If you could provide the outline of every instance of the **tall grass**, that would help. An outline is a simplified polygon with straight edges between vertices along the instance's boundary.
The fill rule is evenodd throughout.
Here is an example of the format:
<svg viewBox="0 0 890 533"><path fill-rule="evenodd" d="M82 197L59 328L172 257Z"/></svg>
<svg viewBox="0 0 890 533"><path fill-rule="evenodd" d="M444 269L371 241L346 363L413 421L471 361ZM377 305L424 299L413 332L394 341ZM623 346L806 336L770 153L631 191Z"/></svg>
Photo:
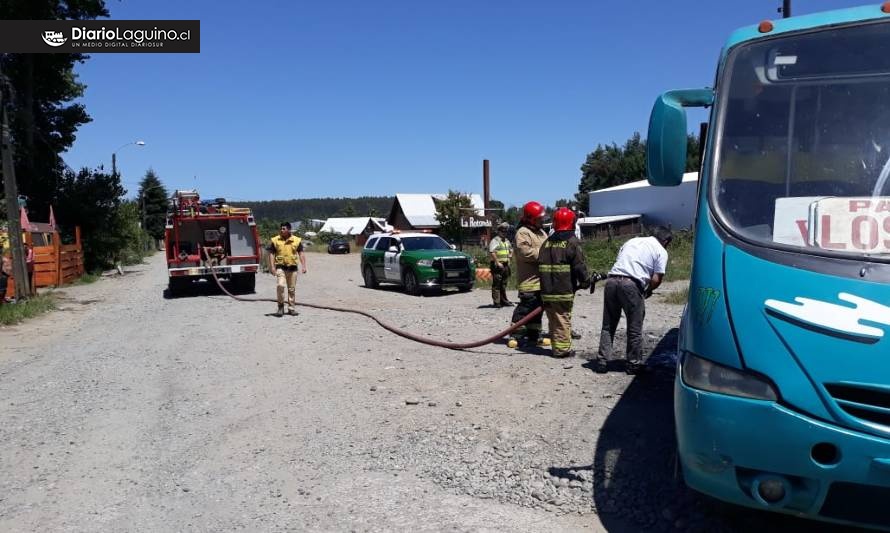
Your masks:
<svg viewBox="0 0 890 533"><path fill-rule="evenodd" d="M669 292L663 295L663 301L666 303L676 305L685 305L688 300L689 290L688 286L683 289Z"/></svg>
<svg viewBox="0 0 890 533"><path fill-rule="evenodd" d="M693 242L694 238L692 232L686 231L679 231L674 234L674 238L668 249L669 258L665 280L670 281L686 280L690 278L692 267ZM582 240L582 245L588 270L603 273L608 272L613 265L621 247L631 236L606 240ZM488 268L490 260L486 251L480 247L465 247L464 252L470 254L476 259L477 267ZM514 260L511 278L508 283L508 288L515 289L516 284ZM476 286L481 288L490 287L491 283L486 280L478 280Z"/></svg>
<svg viewBox="0 0 890 533"><path fill-rule="evenodd" d="M8 303L0 304L0 325L9 325L16 324L25 320L55 309L55 300L53 295L49 294L41 295L14 303Z"/></svg>

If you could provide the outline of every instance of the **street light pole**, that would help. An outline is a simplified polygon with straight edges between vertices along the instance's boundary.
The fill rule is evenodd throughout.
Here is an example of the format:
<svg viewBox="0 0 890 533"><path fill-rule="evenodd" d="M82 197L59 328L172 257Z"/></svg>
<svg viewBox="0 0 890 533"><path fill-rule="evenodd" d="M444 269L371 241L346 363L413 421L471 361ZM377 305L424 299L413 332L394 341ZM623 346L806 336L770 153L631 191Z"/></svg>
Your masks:
<svg viewBox="0 0 890 533"><path fill-rule="evenodd" d="M7 218L9 243L11 248L13 275L16 299L25 299L30 294L29 279L27 275L25 259L22 243L22 233L29 229L20 227L20 209L17 202L18 196L13 155L13 144L4 95L7 83L6 79L0 71L0 166L4 179L4 188L6 199ZM0 298L5 298L5 294L0 294Z"/></svg>
<svg viewBox="0 0 890 533"><path fill-rule="evenodd" d="M138 141L127 143L121 146L112 153L112 175L117 176L116 163L116 152L130 145L145 146L145 142L139 139Z"/></svg>

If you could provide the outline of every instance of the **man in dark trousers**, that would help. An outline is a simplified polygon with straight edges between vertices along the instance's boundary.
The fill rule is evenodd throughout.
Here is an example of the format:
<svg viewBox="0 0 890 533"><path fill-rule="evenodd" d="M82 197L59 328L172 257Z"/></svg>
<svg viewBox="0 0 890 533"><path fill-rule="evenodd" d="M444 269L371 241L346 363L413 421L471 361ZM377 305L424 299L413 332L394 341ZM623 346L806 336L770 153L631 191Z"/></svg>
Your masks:
<svg viewBox="0 0 890 533"><path fill-rule="evenodd" d="M645 301L662 282L668 260L666 248L672 240L672 233L668 228L656 227L652 236L632 238L622 246L606 281L604 291L604 308L600 343L594 370L600 373L606 373L608 360L612 359L613 351L613 339L623 310L627 320L626 373L635 375L642 369L642 328L645 315Z"/></svg>
<svg viewBox="0 0 890 533"><path fill-rule="evenodd" d="M589 287L589 276L580 242L575 233L575 214L567 208L561 207L553 215L553 232L543 244L538 257L538 267L540 275L541 295L543 306L548 318L553 357L561 358L572 357L576 353L572 349L571 323L575 290Z"/></svg>

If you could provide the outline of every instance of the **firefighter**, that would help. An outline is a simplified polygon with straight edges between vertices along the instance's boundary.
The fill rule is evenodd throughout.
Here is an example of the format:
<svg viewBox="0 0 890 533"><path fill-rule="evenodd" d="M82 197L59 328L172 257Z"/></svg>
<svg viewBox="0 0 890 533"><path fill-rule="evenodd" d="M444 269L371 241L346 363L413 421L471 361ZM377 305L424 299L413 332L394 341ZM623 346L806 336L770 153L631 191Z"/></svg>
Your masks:
<svg viewBox="0 0 890 533"><path fill-rule="evenodd" d="M307 274L307 263L305 258L303 245L300 238L290 233L292 225L288 222L283 222L280 227L279 235L273 237L268 248L269 256L270 272L277 277L277 300L278 306L275 316L280 317L284 315L284 293L286 288L288 296L288 311L290 315L296 315L295 300L295 288L297 271L302 264L302 274Z"/></svg>
<svg viewBox="0 0 890 533"><path fill-rule="evenodd" d="M533 201L524 204L522 216L515 238L515 252L517 284L519 300L511 319L514 324L542 305L540 281L537 261L540 249L547 237L547 233L543 228L545 209L540 203ZM549 344L549 340L541 337L542 317L539 315L512 334L507 346L516 347L520 341L545 346Z"/></svg>
<svg viewBox="0 0 890 533"><path fill-rule="evenodd" d="M553 357L561 358L575 356L572 346L571 322L575 290L588 288L590 284L589 277L579 239L575 235L575 214L567 208L561 207L553 215L553 233L543 244L538 259L538 266L540 274L541 298L548 319Z"/></svg>
<svg viewBox="0 0 890 533"><path fill-rule="evenodd" d="M497 308L514 305L507 297L506 289L507 281L510 275L510 263L513 253L512 245L507 237L507 233L510 227L508 223L504 222L498 226L496 235L489 244L490 268L492 275L492 293L493 307Z"/></svg>

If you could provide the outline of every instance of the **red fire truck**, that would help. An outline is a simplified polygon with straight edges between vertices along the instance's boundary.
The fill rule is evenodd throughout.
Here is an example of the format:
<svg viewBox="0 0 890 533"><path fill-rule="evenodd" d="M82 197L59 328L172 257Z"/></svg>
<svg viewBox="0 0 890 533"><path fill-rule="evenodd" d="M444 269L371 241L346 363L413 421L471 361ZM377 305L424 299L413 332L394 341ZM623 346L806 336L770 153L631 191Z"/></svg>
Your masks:
<svg viewBox="0 0 890 533"><path fill-rule="evenodd" d="M206 280L213 282L212 271L221 279L227 279L236 293L254 293L256 275L259 270L262 253L255 221L250 209L228 206L224 198L217 198L211 201L201 201L197 190L177 190L172 197L165 224L165 237L170 295L174 296L186 289L196 280Z"/></svg>

